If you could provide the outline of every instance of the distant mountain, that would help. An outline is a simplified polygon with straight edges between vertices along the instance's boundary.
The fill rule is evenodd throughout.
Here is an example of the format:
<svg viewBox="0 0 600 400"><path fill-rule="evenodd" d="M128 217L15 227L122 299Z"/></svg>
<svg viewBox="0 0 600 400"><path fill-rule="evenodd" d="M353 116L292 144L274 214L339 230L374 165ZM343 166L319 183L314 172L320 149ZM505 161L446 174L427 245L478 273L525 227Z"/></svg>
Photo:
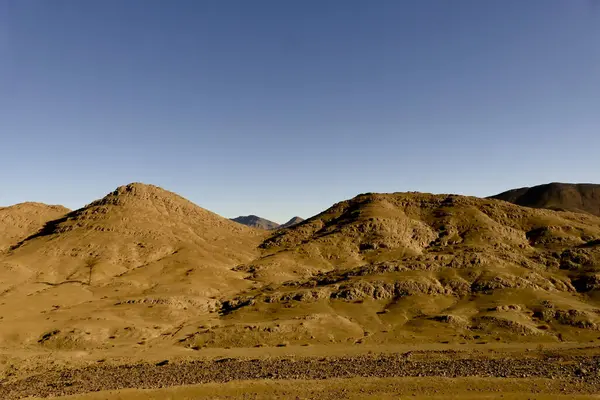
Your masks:
<svg viewBox="0 0 600 400"><path fill-rule="evenodd" d="M236 222L250 227L268 230L278 229L279 224L275 222L259 217L255 215L250 215L246 216L241 216L231 219L231 220Z"/></svg>
<svg viewBox="0 0 600 400"><path fill-rule="evenodd" d="M294 217L285 223L279 226L278 228L287 228L298 224L305 220L304 219L298 216L296 216Z"/></svg>
<svg viewBox="0 0 600 400"><path fill-rule="evenodd" d="M231 220L250 227L268 230L272 230L286 228L293 226L305 220L300 217L296 216L291 219L285 223L280 225L278 223L259 217L255 215L249 215L247 216L241 216L236 218L232 218Z"/></svg>
<svg viewBox="0 0 600 400"><path fill-rule="evenodd" d="M600 184L595 184L548 183L547 184L510 190L490 197L490 198L502 200L526 207L541 208L579 212L585 212L600 216Z"/></svg>

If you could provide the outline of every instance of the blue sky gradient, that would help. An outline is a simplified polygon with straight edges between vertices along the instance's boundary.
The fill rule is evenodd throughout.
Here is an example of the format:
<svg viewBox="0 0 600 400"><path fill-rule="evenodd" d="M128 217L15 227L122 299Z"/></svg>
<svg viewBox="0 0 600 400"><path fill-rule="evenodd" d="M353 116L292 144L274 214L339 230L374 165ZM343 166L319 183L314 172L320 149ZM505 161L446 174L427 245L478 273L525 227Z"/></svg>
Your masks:
<svg viewBox="0 0 600 400"><path fill-rule="evenodd" d="M594 0L373 0L288 0L0 0L0 206L30 200L80 207L123 184L136 181L160 185L228 218L253 213L282 223L294 215L309 217L337 202L363 192L419 191L487 196L511 188L555 181L600 183L600 8Z"/></svg>

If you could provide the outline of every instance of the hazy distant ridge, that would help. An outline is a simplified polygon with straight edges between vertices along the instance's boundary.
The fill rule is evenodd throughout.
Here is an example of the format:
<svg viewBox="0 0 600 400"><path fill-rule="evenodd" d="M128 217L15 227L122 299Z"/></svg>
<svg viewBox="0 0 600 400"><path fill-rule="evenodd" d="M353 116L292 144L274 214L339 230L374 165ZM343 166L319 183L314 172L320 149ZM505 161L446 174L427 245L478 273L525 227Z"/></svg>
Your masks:
<svg viewBox="0 0 600 400"><path fill-rule="evenodd" d="M296 216L292 218L284 224L279 224L275 222L259 217L255 215L249 215L247 216L241 216L231 219L231 220L247 226L261 229L270 230L278 229L283 228L287 228L295 225L305 220L300 217Z"/></svg>

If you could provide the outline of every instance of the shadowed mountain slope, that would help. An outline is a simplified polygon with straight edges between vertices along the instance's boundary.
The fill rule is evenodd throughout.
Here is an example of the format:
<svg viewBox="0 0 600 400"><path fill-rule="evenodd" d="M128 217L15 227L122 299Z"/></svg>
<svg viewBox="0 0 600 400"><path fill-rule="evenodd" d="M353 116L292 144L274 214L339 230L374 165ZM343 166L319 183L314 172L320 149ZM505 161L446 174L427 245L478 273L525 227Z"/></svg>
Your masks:
<svg viewBox="0 0 600 400"><path fill-rule="evenodd" d="M300 217L296 216L295 216L285 223L279 226L278 228L288 228L298 224L304 221L304 219Z"/></svg>
<svg viewBox="0 0 600 400"><path fill-rule="evenodd" d="M579 212L586 212L600 217L600 185L596 184L579 184L557 183L552 183L533 187L529 187L510 190L491 197L492 198L507 201L522 206Z"/></svg>
<svg viewBox="0 0 600 400"><path fill-rule="evenodd" d="M275 229L280 226L275 222L259 217L255 215L250 215L248 216L241 216L231 219L231 220L244 225L251 227L260 229L269 230Z"/></svg>
<svg viewBox="0 0 600 400"><path fill-rule="evenodd" d="M297 224L305 220L302 218L297 216L292 218L285 223L280 225L275 222L259 217L255 215L251 215L247 216L240 216L231 220L247 226L260 229L269 230L281 229L288 228Z"/></svg>

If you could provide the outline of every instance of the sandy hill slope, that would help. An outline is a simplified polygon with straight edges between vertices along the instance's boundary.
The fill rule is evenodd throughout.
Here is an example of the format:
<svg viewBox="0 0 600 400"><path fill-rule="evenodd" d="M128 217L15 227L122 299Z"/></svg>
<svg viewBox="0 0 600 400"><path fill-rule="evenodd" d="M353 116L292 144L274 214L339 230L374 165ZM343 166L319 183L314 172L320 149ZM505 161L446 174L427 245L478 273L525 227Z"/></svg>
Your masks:
<svg viewBox="0 0 600 400"><path fill-rule="evenodd" d="M131 326L142 331L160 323L168 325L185 318L186 313L205 312L213 306L219 296L235 293L251 285L241 274L231 270L236 264L256 258L258 244L265 235L261 232L236 223L203 209L175 194L154 186L135 183L117 189L105 197L49 223L39 232L23 240L0 259L0 317L0 343L8 337L17 342L37 342L41 331L62 331L67 335L61 345L70 345L84 339L83 343L104 343L112 330ZM125 309L114 306L119 303L144 305L130 316ZM143 311L155 304L159 306L149 315ZM79 327L86 325L88 336ZM53 310L52 318L44 315Z"/></svg>
<svg viewBox="0 0 600 400"><path fill-rule="evenodd" d="M285 223L279 226L278 228L288 228L298 224L304 221L304 219L300 217L296 216L295 216Z"/></svg>
<svg viewBox="0 0 600 400"><path fill-rule="evenodd" d="M48 205L40 203L26 202L7 207L0 207L0 253L15 244L38 231L48 222L63 216L69 212L70 210L62 206L52 205Z"/></svg>
<svg viewBox="0 0 600 400"><path fill-rule="evenodd" d="M117 189L103 198L46 225L43 230L21 242L11 253L11 259L34 257L44 266L36 271L38 278L57 283L61 281L83 279L91 262L95 264L92 278L96 281L126 273L135 268L175 256L182 252L191 252L200 256L199 263L227 264L251 257L252 251L248 249L248 237L259 236L251 230L199 207L175 194L154 186L135 183ZM57 260L55 266L47 267L53 260Z"/></svg>
<svg viewBox="0 0 600 400"><path fill-rule="evenodd" d="M269 230L275 229L279 227L279 224L275 222L259 217L255 215L250 215L246 216L241 216L231 219L231 220L244 225L251 227L260 229Z"/></svg>
<svg viewBox="0 0 600 400"><path fill-rule="evenodd" d="M557 183L552 183L533 187L529 187L510 190L491 197L492 198L503 200L523 206L538 208L545 208L559 210L565 210L579 212L585 212L600 216L600 185L596 184L579 184Z"/></svg>
<svg viewBox="0 0 600 400"><path fill-rule="evenodd" d="M526 208L495 200L448 195L434 195L415 193L366 194L338 204L297 226L276 233L262 243L263 257L236 268L266 286L245 293L224 304L222 312L233 326L252 320L261 335L251 330L245 335L238 332L235 342L253 346L257 340L274 345L277 341L335 343L387 343L391 342L488 340L508 341L533 340L550 341L596 339L600 328L600 218L585 214ZM217 332L211 336L195 335L195 345L229 337Z"/></svg>

